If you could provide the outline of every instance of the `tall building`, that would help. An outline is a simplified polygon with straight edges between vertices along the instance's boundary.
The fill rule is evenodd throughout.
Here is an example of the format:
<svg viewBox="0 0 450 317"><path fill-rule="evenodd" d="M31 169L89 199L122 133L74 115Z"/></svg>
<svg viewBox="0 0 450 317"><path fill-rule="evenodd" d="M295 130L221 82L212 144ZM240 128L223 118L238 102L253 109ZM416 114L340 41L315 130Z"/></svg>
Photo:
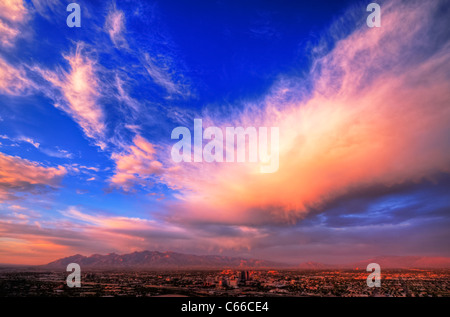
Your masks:
<svg viewBox="0 0 450 317"><path fill-rule="evenodd" d="M241 271L240 278L240 280L244 282L249 280L250 279L249 272L250 271Z"/></svg>

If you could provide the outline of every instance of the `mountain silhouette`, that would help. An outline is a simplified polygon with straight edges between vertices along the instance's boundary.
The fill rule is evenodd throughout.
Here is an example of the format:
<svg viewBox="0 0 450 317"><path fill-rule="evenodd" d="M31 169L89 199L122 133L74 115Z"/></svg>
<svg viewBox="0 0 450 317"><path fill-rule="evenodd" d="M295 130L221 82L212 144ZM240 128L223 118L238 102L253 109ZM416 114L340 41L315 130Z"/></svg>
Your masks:
<svg viewBox="0 0 450 317"><path fill-rule="evenodd" d="M294 266L283 263L248 258L212 255L200 255L186 254L168 251L164 252L156 251L143 251L120 255L115 253L111 253L106 255L96 254L89 256L84 256L79 254L59 259L42 266L40 268L51 269L57 269L66 268L69 263L76 263L80 265L82 269L140 269L144 270L149 269L222 269L226 268L253 269L262 269L266 268L281 269L322 270L331 269L356 269L365 270L369 263L378 263L382 268L402 268L406 269L419 268L428 268L432 269L445 268L450 268L450 258L446 257L402 256L381 256L375 257L361 261L343 264L327 264L316 262L305 262L295 267Z"/></svg>
<svg viewBox="0 0 450 317"><path fill-rule="evenodd" d="M174 269L197 268L213 269L234 268L273 268L288 267L284 264L268 261L235 257L212 255L199 255L185 254L167 251L168 252L150 251L142 251L122 255L111 253L106 255L94 254L88 257L78 254L53 261L41 267L53 269L65 268L69 263L78 263L82 268L97 269L164 269Z"/></svg>

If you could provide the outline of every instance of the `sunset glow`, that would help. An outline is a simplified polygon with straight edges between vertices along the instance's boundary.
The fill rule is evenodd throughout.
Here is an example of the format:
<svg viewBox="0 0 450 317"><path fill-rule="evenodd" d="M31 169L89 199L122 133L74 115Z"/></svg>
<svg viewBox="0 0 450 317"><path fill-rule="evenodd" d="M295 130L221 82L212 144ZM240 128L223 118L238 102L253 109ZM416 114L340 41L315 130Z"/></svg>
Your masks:
<svg viewBox="0 0 450 317"><path fill-rule="evenodd" d="M296 265L303 262L348 263L383 255L450 257L450 228L450 67L449 4L445 1L382 1L382 27L367 27L366 2L348 1L338 7L331 2L319 9L293 2L276 8L274 2L261 2L260 8L205 2L192 7L182 3L174 9L170 1L102 2L77 1L83 9L82 28L66 28L66 3L54 1L0 0L0 264L45 264L62 257L153 250L200 254L216 254L278 261ZM175 142L170 133L177 127L187 127L193 136L196 118L202 119L203 131L208 127L277 127L279 131L279 166L275 173L260 173L261 162L174 162L170 153Z"/></svg>

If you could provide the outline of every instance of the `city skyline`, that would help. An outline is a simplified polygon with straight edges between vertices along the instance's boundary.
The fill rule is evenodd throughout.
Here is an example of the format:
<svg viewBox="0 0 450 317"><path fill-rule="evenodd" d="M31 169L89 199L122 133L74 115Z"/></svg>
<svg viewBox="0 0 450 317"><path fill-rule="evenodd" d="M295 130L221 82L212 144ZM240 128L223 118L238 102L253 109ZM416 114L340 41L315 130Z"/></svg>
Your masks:
<svg viewBox="0 0 450 317"><path fill-rule="evenodd" d="M213 297L227 297L260 298L272 303L274 297L420 297L449 297L449 270L388 270L383 273L383 281L380 287L368 288L366 282L366 275L364 271L346 270L312 270L300 271L252 270L248 271L225 269L224 270L170 271L139 272L127 271L106 271L101 273L93 271L83 273L83 281L79 287L71 288L65 285L62 272L0 272L0 297L33 297L37 296L54 297L156 297Z"/></svg>
<svg viewBox="0 0 450 317"><path fill-rule="evenodd" d="M66 25L68 1L13 0L0 2L0 263L38 265L76 254L127 254L137 251L154 250L203 255L209 254L268 260L291 264L311 261L330 264L350 263L387 255L450 258L450 195L450 61L449 4L444 1L376 1L381 6L381 27L367 26L367 1L323 1L319 2L269 1L230 2L212 1L77 1L81 9L81 28ZM202 119L204 133L209 126L221 129L275 127L279 133L277 148L278 169L262 174L263 154L243 145L249 159L240 162L196 161L195 119ZM192 160L175 162L171 153L176 142L171 133L178 127L186 127L192 135ZM204 136L200 149L209 143ZM258 160L251 161L252 152Z"/></svg>

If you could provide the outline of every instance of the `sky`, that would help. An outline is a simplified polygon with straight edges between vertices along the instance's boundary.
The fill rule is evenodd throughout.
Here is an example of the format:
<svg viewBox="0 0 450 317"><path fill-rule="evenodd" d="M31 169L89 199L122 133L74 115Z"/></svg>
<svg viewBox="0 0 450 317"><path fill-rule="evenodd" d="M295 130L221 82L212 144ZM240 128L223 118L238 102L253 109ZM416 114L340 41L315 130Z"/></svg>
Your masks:
<svg viewBox="0 0 450 317"><path fill-rule="evenodd" d="M77 1L81 9L81 28L66 25L68 1L46 0L0 0L0 263L23 264L44 264L59 258L77 254L89 255L150 250L249 257L296 264L307 261L330 263L348 263L382 255L450 257L450 29L450 4L445 1L377 1L381 8L381 27L367 27L367 1ZM170 153L177 140L170 137L175 127L186 127L194 134L194 119L202 119L204 132L207 127L277 127L279 131L279 169L272 173L260 173L261 162L175 162Z"/></svg>

